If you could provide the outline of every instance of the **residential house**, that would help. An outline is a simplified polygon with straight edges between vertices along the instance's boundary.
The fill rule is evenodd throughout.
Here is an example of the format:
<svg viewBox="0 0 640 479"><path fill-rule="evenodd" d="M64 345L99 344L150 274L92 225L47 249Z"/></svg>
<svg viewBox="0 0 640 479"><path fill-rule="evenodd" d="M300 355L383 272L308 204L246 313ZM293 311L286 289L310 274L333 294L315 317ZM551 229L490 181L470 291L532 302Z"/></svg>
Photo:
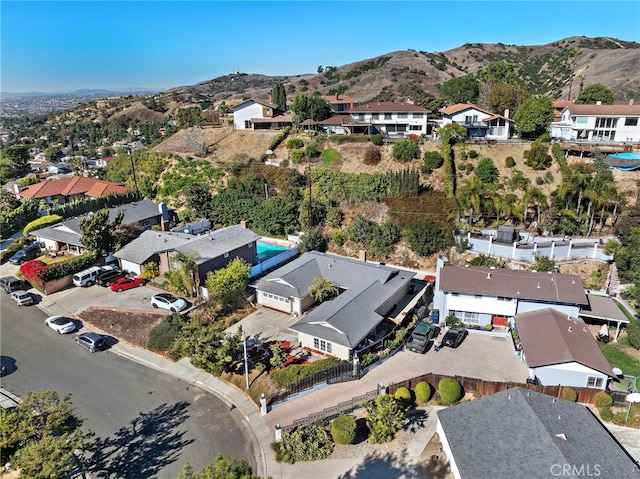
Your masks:
<svg viewBox="0 0 640 479"><path fill-rule="evenodd" d="M446 258L440 257L437 262L437 267L434 297L434 308L439 309L442 319L452 314L465 324L483 327L487 325L503 326L513 321L517 314L544 309L550 307L557 310L562 314L577 317L582 307L588 306L588 300L578 275L497 268L461 266L446 264Z"/></svg>
<svg viewBox="0 0 640 479"><path fill-rule="evenodd" d="M594 477L628 479L640 477L640 470L637 463L590 411L583 405L521 388L514 388L437 411L437 421L436 430L449 463L453 477L459 479L499 478L522 479L564 477Z"/></svg>
<svg viewBox="0 0 640 479"><path fill-rule="evenodd" d="M241 258L251 265L256 264L257 260L257 251L256 242L261 237L247 228L244 222L240 224L216 230L198 236L186 233L163 231L148 231L113 254L120 262L122 268L140 275L145 264L152 262L158 264L160 274L170 270L174 270L180 267L177 254L192 255L197 268L200 284L204 284L205 278L207 273L223 267L236 258Z"/></svg>
<svg viewBox="0 0 640 479"><path fill-rule="evenodd" d="M441 122L442 126L453 123L464 126L467 130L468 137L473 138L482 138L496 140L505 140L509 139L513 130L513 122L509 117L509 110L505 111L504 115L495 114L484 109L477 105L470 103L460 103L439 110L443 116Z"/></svg>
<svg viewBox="0 0 640 479"><path fill-rule="evenodd" d="M424 108L409 102L373 102L354 107L349 112L352 118L343 125L348 133L362 133L373 134L382 133L386 136L394 136L403 137L412 134L423 136L427 133L427 116L430 111Z"/></svg>
<svg viewBox="0 0 640 479"><path fill-rule="evenodd" d="M21 188L16 188L16 193L19 198L44 200L51 205L55 200L59 204L63 204L86 198L97 198L107 196L113 194L119 194L131 191L130 188L111 182L99 179L79 176L74 176L68 178L47 180Z"/></svg>
<svg viewBox="0 0 640 479"><path fill-rule="evenodd" d="M92 213L86 215L68 219L58 224L31 231L30 235L35 237L45 249L55 251L63 251L73 253L80 253L84 251L84 247L80 241L82 234L80 227L81 220L90 217ZM146 229L150 229L154 226L167 227L174 219L175 214L164 203L156 204L148 199L137 202L122 205L109 209L109 220L113 222L119 211L124 211L123 224L134 223Z"/></svg>
<svg viewBox="0 0 640 479"><path fill-rule="evenodd" d="M321 121L317 121L309 119L304 120L299 126L304 130L321 131L330 134L336 134L343 135L347 133L345 125L349 123L351 119L351 115L335 115Z"/></svg>
<svg viewBox="0 0 640 479"><path fill-rule="evenodd" d="M522 350L523 358L529 368L531 378L537 378L542 385L557 385L606 389L609 380L616 377L612 369L583 320L562 313L551 308L516 314L515 325Z"/></svg>
<svg viewBox="0 0 640 479"><path fill-rule="evenodd" d="M281 120L285 121L283 116L285 112L278 108L278 106L270 102L255 99L251 99L238 104L233 108L234 124L234 129L239 130L245 130L256 129L255 124L259 123L263 126L269 124L269 120L273 121L274 118L281 117L275 123ZM289 125L291 122L290 116L288 117Z"/></svg>
<svg viewBox="0 0 640 479"><path fill-rule="evenodd" d="M284 312L301 315L311 308L315 302L308 290L316 278L325 278L337 285L340 293L336 298L322 303L289 328L297 332L299 341L303 347L346 360L351 359L353 351L375 332L386 316L397 309L397 305L410 291L410 282L415 273L384 265L321 253L313 251L305 253L297 259L262 278L255 284L257 303Z"/></svg>
<svg viewBox="0 0 640 479"><path fill-rule="evenodd" d="M353 109L356 104L353 98L347 95L337 94L333 95L321 96L330 106L332 112L338 115L347 113Z"/></svg>
<svg viewBox="0 0 640 479"><path fill-rule="evenodd" d="M629 323L629 320L620 308L619 304L611 297L607 295L587 292L588 305L581 308L580 313L580 317L591 323L602 324L608 327L614 322L616 326L616 331L612 341L617 342L621 326Z"/></svg>
<svg viewBox="0 0 640 479"><path fill-rule="evenodd" d="M628 104L615 104L611 105L595 104L569 104L564 107L559 121L554 121L550 127L550 135L554 138L573 141L583 141L629 143L640 143L640 105L635 105L634 100L630 100Z"/></svg>

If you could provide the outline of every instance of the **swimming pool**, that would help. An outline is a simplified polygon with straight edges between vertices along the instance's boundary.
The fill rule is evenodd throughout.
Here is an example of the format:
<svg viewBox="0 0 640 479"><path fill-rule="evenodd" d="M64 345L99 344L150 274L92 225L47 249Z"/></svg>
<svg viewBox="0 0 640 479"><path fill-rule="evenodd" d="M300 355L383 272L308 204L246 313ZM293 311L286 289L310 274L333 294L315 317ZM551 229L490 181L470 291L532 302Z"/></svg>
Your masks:
<svg viewBox="0 0 640 479"><path fill-rule="evenodd" d="M640 153L630 152L626 152L624 153L620 153L608 154L605 162L612 168L616 168L622 171L632 171L640 168Z"/></svg>
<svg viewBox="0 0 640 479"><path fill-rule="evenodd" d="M287 250L288 248L286 247L269 243L258 241L256 244L257 255L260 262L261 262L282 252Z"/></svg>

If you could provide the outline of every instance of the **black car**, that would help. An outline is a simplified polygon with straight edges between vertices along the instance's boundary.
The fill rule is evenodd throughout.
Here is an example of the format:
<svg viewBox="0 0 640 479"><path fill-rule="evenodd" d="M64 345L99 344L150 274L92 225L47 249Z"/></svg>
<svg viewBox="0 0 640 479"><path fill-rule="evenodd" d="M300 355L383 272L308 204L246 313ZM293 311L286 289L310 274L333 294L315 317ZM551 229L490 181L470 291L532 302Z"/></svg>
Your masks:
<svg viewBox="0 0 640 479"><path fill-rule="evenodd" d="M125 276L124 272L117 269L109 269L99 274L96 279L96 284L100 285L104 287L108 287L116 280Z"/></svg>
<svg viewBox="0 0 640 479"><path fill-rule="evenodd" d="M76 343L81 346L87 349L92 353L105 348L106 344L103 337L97 333L91 332L86 332L88 333L83 333L76 336Z"/></svg>
<svg viewBox="0 0 640 479"><path fill-rule="evenodd" d="M9 260L10 263L16 265L20 265L30 260L37 258L40 254L40 249L38 244L35 243L23 248L15 253Z"/></svg>
<svg viewBox="0 0 640 479"><path fill-rule="evenodd" d="M442 346L448 346L453 348L457 348L462 342L468 334L467 330L463 328L451 328L445 334L442 340Z"/></svg>

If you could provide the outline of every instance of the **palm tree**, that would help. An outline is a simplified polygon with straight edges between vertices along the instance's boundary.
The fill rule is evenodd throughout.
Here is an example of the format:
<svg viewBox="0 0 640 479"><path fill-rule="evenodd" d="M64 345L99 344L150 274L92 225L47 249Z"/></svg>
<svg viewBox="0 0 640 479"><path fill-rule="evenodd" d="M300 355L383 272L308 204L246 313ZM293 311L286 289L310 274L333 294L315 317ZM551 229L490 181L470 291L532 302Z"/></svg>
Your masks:
<svg viewBox="0 0 640 479"><path fill-rule="evenodd" d="M486 188L486 184L481 181L476 175L473 175L462 184L458 189L456 195L461 210L466 210L471 212L471 215L476 214L478 218L482 217L483 211L482 207ZM474 226L471 223L470 227Z"/></svg>
<svg viewBox="0 0 640 479"><path fill-rule="evenodd" d="M187 253L179 252L174 252L172 255L172 259L179 265L175 273L177 278L181 283L181 288L188 296L196 296L199 290L200 282L196 260L200 258L199 253L192 251Z"/></svg>

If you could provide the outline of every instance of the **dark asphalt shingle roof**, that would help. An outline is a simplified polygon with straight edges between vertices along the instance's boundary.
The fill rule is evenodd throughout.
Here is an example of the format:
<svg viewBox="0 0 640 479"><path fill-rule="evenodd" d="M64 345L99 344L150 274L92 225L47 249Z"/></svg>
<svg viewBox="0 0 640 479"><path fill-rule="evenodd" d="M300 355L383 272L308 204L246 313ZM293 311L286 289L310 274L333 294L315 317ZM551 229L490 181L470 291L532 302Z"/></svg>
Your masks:
<svg viewBox="0 0 640 479"><path fill-rule="evenodd" d="M295 323L291 329L313 335L344 346L355 347L382 318L377 310L391 297L407 284L415 274L413 272L358 260L315 252L307 252L297 259L259 280L255 289L283 297L305 298L308 294L308 288L316 277L324 277L337 284L344 291L335 299L325 302Z"/></svg>
<svg viewBox="0 0 640 479"><path fill-rule="evenodd" d="M557 465L589 466L593 477L596 466L599 470L599 477L628 479L640 477L640 471L634 461L589 410L583 405L520 388L515 388L437 411L437 415L443 429L462 479L529 479L554 477L554 472L563 472ZM566 475L562 477L587 477L583 470L583 474Z"/></svg>
<svg viewBox="0 0 640 479"><path fill-rule="evenodd" d="M502 268L470 267L446 264L440 271L439 289L446 292L468 294L475 294L496 297L501 297L577 305L589 305L581 280L577 275L519 270L514 270Z"/></svg>
<svg viewBox="0 0 640 479"><path fill-rule="evenodd" d="M611 320L623 323L628 323L629 321L620 308L614 299L608 296L589 294L587 294L588 302L588 306L583 306L580 311L580 316L591 318Z"/></svg>
<svg viewBox="0 0 640 479"><path fill-rule="evenodd" d="M598 346L595 339L581 318L573 318L549 307L545 309L518 314L515 318L515 323L520 339L527 365L531 368L576 362L614 378L615 376L610 365Z"/></svg>

